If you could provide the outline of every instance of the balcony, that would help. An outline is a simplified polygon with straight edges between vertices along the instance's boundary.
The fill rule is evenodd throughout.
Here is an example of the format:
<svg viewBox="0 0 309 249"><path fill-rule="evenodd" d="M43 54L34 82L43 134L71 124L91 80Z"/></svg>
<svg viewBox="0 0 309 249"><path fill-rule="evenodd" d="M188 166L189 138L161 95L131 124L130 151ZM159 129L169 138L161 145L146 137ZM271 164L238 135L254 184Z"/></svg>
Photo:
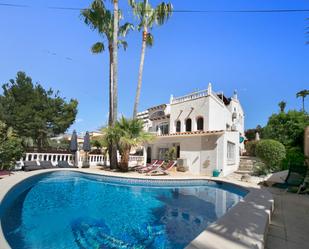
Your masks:
<svg viewBox="0 0 309 249"><path fill-rule="evenodd" d="M184 102L196 99L210 95L208 94L208 90L203 90L201 91L195 92L184 96L178 97L171 99L171 104L175 104Z"/></svg>

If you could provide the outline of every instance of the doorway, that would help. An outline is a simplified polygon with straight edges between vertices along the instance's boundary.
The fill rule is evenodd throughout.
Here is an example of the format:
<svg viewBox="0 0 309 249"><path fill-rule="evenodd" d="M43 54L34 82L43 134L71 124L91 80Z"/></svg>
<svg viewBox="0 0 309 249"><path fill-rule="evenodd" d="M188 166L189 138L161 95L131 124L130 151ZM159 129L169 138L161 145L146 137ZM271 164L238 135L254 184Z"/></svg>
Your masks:
<svg viewBox="0 0 309 249"><path fill-rule="evenodd" d="M151 163L151 158L152 160L151 155L152 151L151 147L147 147L147 157L146 161L147 163Z"/></svg>

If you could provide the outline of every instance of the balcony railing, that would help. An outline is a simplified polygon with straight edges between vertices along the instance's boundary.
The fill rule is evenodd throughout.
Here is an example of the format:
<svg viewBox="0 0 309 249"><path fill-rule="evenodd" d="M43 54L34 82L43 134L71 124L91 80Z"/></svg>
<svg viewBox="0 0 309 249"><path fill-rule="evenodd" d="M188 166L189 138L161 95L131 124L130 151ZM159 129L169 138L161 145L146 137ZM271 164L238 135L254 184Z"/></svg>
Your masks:
<svg viewBox="0 0 309 249"><path fill-rule="evenodd" d="M28 151L21 160L16 163L15 169L20 169L24 165L23 162L28 161L36 161L39 163L42 161L51 161L51 163L55 166L57 165L59 161L66 161L70 164L73 164L73 157L74 155L70 153L46 153L32 152L28 153ZM106 164L109 165L109 161L108 157L106 158L101 154L89 154L88 156L88 160L90 167L94 167L94 166ZM129 160L129 166L143 165L144 161L144 156L138 156L130 155ZM79 168L80 166L81 168L82 164L86 159L85 155L81 155L79 153L77 160ZM120 156L118 154L118 160L120 160Z"/></svg>
<svg viewBox="0 0 309 249"><path fill-rule="evenodd" d="M184 96L173 98L171 102L173 104L181 103L187 101L192 100L203 97L208 95L208 90L204 90L196 92L195 92Z"/></svg>

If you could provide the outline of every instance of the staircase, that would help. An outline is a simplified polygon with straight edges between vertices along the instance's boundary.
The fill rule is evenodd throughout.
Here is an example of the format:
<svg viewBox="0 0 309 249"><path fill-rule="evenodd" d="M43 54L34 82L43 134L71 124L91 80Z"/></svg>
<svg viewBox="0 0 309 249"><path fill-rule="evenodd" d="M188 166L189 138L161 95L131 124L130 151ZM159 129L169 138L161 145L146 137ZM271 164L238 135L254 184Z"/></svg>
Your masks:
<svg viewBox="0 0 309 249"><path fill-rule="evenodd" d="M240 162L238 170L234 173L243 174L251 174L253 171L254 164L259 160L255 157L243 156L240 157Z"/></svg>

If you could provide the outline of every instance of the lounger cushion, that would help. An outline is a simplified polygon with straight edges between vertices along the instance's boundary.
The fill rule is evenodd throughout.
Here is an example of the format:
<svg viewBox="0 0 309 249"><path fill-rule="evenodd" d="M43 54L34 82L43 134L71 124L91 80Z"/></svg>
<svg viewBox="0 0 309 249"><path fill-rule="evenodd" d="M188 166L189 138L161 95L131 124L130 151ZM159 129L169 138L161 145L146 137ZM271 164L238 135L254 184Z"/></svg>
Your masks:
<svg viewBox="0 0 309 249"><path fill-rule="evenodd" d="M40 164L41 167L45 169L57 168L51 163L53 162L50 161L41 161Z"/></svg>

